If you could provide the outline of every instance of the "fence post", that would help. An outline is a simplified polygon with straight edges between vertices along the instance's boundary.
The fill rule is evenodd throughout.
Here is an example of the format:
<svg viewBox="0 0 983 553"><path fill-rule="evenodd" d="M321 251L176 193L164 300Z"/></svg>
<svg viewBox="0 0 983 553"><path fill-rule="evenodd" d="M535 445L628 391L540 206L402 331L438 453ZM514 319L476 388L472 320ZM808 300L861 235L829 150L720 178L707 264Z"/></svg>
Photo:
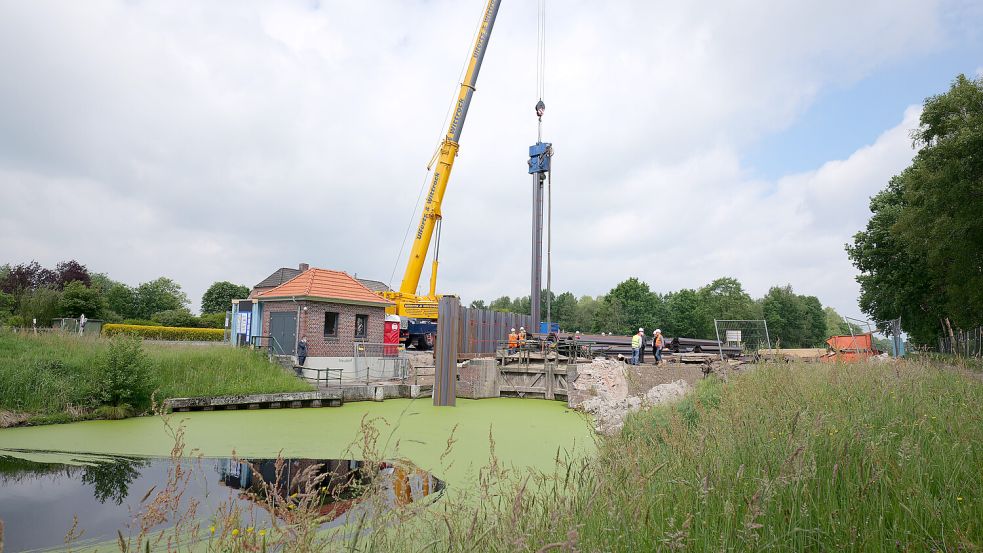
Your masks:
<svg viewBox="0 0 983 553"><path fill-rule="evenodd" d="M440 299L438 306L438 318L435 348L435 378L433 400L434 406L454 406L456 402L456 391L457 369L460 305L458 298L451 296L445 296Z"/></svg>

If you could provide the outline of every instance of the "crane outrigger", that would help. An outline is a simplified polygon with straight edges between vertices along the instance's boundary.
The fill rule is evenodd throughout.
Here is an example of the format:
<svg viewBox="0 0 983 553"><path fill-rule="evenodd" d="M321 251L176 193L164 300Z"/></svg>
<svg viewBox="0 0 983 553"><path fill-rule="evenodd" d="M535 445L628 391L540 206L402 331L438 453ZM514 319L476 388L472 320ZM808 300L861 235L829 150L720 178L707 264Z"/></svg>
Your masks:
<svg viewBox="0 0 983 553"><path fill-rule="evenodd" d="M438 267L442 201L459 148L460 138L474 91L481 65L498 12L501 0L488 0L477 36L474 44L446 134L440 146L422 214L414 235L413 243L399 290L380 292L384 297L395 303L388 311L408 320L402 327L403 340L422 349L432 346L439 296L436 291L436 283ZM422 272L434 233L437 237L432 264L428 295L418 295L418 287Z"/></svg>

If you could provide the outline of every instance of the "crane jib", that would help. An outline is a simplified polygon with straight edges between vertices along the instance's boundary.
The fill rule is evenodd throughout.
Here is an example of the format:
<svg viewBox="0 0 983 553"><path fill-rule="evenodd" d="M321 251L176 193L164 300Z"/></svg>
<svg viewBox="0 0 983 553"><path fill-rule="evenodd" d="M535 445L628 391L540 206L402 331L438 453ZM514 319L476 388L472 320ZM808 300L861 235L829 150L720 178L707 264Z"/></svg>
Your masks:
<svg viewBox="0 0 983 553"><path fill-rule="evenodd" d="M475 88L477 79L499 8L502 0L488 0L472 50L469 62L446 134L441 147L421 218L415 234L414 241L403 277L396 300L396 312L400 315L407 315L406 302L422 299L417 294L417 287L434 232L440 220L441 204L458 149L461 135ZM437 297L435 290L437 267L436 253L431 273L431 296Z"/></svg>

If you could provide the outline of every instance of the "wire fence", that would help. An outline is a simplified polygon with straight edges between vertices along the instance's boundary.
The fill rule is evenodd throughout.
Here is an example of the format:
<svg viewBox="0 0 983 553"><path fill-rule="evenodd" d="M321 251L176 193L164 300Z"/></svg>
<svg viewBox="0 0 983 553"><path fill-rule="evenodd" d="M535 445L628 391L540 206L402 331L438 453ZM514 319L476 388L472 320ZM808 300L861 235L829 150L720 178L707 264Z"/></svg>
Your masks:
<svg viewBox="0 0 983 553"><path fill-rule="evenodd" d="M967 357L983 357L983 326L978 328L966 330L949 329L945 329L939 338L939 352L941 353Z"/></svg>

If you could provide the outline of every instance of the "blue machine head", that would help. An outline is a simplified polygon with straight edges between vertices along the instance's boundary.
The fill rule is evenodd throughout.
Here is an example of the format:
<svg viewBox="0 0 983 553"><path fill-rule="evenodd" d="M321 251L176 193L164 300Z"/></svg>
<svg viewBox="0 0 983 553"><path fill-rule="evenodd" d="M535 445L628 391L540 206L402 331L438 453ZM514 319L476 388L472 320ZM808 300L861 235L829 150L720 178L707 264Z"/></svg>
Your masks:
<svg viewBox="0 0 983 553"><path fill-rule="evenodd" d="M529 149L528 174L543 173L550 171L550 164L552 152L551 147L552 143L545 143L539 142L529 147Z"/></svg>

